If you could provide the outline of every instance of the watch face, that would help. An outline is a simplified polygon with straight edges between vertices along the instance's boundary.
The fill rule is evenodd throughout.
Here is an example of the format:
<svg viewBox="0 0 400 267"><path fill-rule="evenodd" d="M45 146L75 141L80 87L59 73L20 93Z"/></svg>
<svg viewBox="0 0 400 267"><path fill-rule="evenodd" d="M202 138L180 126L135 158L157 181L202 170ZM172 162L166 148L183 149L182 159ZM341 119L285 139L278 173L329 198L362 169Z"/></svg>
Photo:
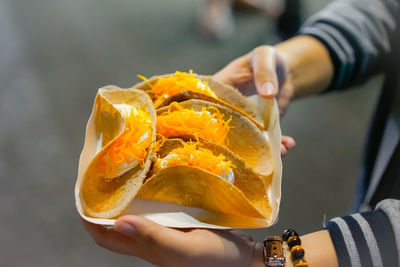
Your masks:
<svg viewBox="0 0 400 267"><path fill-rule="evenodd" d="M283 267L285 263L285 259L283 258L267 258L266 257L265 262L268 267Z"/></svg>
<svg viewBox="0 0 400 267"><path fill-rule="evenodd" d="M285 251L283 247L283 242L281 238L279 237L273 236L275 237L267 237L264 241L264 258L265 264L269 267L277 266L278 267L283 267L285 263Z"/></svg>

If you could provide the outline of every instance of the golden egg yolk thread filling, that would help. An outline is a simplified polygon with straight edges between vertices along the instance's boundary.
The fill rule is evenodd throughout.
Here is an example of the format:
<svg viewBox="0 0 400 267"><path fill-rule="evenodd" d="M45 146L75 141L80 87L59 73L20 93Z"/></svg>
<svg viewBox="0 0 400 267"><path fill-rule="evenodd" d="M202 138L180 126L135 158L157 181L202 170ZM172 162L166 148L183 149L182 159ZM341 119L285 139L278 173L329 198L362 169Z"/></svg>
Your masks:
<svg viewBox="0 0 400 267"><path fill-rule="evenodd" d="M195 111L192 109L186 109L176 102L170 103L169 110L157 117L157 133L167 138L181 136L190 135L210 141L218 144L222 144L226 143L226 137L230 128L233 128L229 124L231 118L224 120L224 115L216 107L203 107L201 111Z"/></svg>
<svg viewBox="0 0 400 267"><path fill-rule="evenodd" d="M125 127L121 135L108 146L99 158L97 167L98 173L101 176L108 182L121 175L139 164L143 164L144 160L147 156L148 150L151 144L152 126L152 120L150 116L146 111L122 104L126 107L120 112L125 119Z"/></svg>
<svg viewBox="0 0 400 267"><path fill-rule="evenodd" d="M156 108L160 106L165 99L174 95L181 93L185 91L189 91L202 94L218 99L216 95L208 85L208 83L196 78L191 69L189 73L176 71L174 76L162 78L158 79L154 85L151 85L145 77L141 75L138 75L139 78L146 81L147 85L151 88L149 92L153 95L154 99L154 105Z"/></svg>
<svg viewBox="0 0 400 267"><path fill-rule="evenodd" d="M198 167L206 170L219 176L224 179L230 180L231 183L233 183L233 170L236 166L230 161L226 160L225 156L221 154L217 156L215 155L209 150L205 148L197 147L198 142L193 142L191 141L186 143L182 141L183 147L176 148L170 151L168 155L162 158L158 157L156 161L157 168L165 168L173 166L187 166ZM232 177L231 179L228 178Z"/></svg>

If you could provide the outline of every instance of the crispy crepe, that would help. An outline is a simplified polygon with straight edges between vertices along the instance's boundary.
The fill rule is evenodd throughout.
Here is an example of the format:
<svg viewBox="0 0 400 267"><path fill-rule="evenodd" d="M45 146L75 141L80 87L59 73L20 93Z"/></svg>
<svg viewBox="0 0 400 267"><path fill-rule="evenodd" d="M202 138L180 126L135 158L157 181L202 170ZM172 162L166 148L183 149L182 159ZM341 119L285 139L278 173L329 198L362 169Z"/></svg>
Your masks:
<svg viewBox="0 0 400 267"><path fill-rule="evenodd" d="M223 85L206 76L195 76L191 73L180 73L184 80L176 86L176 80L162 80L162 83L172 83L167 97L161 89L157 97L153 87L162 79L155 77L130 89L124 89L114 86L108 86L99 90L87 125L85 143L81 155L75 192L77 209L83 218L91 222L108 225L114 223L116 218L122 214L141 214L161 224L173 227L205 227L218 228L222 225L228 226L257 227L270 225L276 219L279 208L280 192L281 163L279 158L280 134L276 103L272 100L261 106L264 111L266 131L262 131L262 121L254 104L232 87ZM167 203L158 203L146 200L175 203L188 207L182 207ZM161 76L167 78L177 76L177 74ZM189 207L201 208L209 211L200 211ZM196 89L187 90L189 84ZM216 224L208 225L203 222ZM163 206L160 212L159 205Z"/></svg>
<svg viewBox="0 0 400 267"><path fill-rule="evenodd" d="M236 89L231 86L218 82L211 76L205 76L194 74L190 71L189 73L181 72L177 72L174 74L170 74L158 76L154 76L149 79L140 76L138 76L146 81L144 81L135 85L133 88L144 90L149 93L153 100L156 108L160 108L168 105L173 102L180 102L192 99L198 99L216 103L230 108L242 114L252 121L260 129L264 129L265 125L255 103L243 95Z"/></svg>
<svg viewBox="0 0 400 267"><path fill-rule="evenodd" d="M271 213L267 193L268 184L250 168L246 167L244 162L225 147L207 141L195 142L185 142L180 139L168 139L157 153L157 157L152 170L152 176L148 178L138 193L137 198L168 202L231 214L269 219Z"/></svg>
<svg viewBox="0 0 400 267"><path fill-rule="evenodd" d="M80 203L83 211L87 216L102 218L112 218L120 214L128 205L135 196L142 184L151 165L151 159L154 155L154 145L156 133L156 114L150 98L144 91L133 89L124 89L111 86L99 90L96 97L93 112L95 124L95 131L87 130L87 134L95 132L97 139L97 145L92 144L89 152L93 157L84 170L84 174L77 182Z"/></svg>
<svg viewBox="0 0 400 267"><path fill-rule="evenodd" d="M271 148L261 130L256 127L248 118L239 113L224 106L215 103L194 99L179 103L173 102L170 106L161 108L157 110L158 119L157 128L157 132L167 138L183 136L192 136L196 139L205 140L224 146L244 161L247 166L252 168L256 174L266 178L273 172L273 158Z"/></svg>

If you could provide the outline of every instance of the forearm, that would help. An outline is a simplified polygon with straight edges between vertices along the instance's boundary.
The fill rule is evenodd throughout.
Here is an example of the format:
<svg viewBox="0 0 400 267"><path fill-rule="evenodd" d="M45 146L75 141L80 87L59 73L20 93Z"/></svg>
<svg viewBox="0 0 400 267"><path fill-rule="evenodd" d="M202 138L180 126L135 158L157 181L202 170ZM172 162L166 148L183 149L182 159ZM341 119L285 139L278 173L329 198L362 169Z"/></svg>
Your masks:
<svg viewBox="0 0 400 267"><path fill-rule="evenodd" d="M334 247L329 234L328 230L324 230L305 235L301 237L302 245L306 253L305 256L306 261L309 263L309 266L322 267L338 267L338 263ZM262 267L266 265L263 262L263 247L261 243L257 243L255 248L255 252L253 258L253 267ZM286 262L285 267L292 267L293 263L289 249L285 243L286 255Z"/></svg>
<svg viewBox="0 0 400 267"><path fill-rule="evenodd" d="M315 232L305 235L301 237L302 245L306 253L305 258L309 264L309 266L314 266L319 267L317 266L332 267L339 267L336 252L329 233L326 229L321 231Z"/></svg>
<svg viewBox="0 0 400 267"><path fill-rule="evenodd" d="M279 44L276 47L279 55L281 56L285 66L286 76L290 80L293 87L294 98L296 98L319 93L328 87L333 77L334 71L333 65L328 51L324 45L321 42L314 38L309 36L297 36Z"/></svg>
<svg viewBox="0 0 400 267"><path fill-rule="evenodd" d="M329 85L329 90L339 90L349 88L366 80L375 74L384 70L387 64L389 58L393 56L393 51L398 48L397 42L399 34L400 16L400 2L396 0L338 0L332 2L322 10L307 20L300 30L300 34L305 35L320 41L329 53L335 69L334 77ZM303 53L303 49L299 49L299 53ZM316 46L311 45L318 50L318 45ZM306 49L307 52L313 49Z"/></svg>

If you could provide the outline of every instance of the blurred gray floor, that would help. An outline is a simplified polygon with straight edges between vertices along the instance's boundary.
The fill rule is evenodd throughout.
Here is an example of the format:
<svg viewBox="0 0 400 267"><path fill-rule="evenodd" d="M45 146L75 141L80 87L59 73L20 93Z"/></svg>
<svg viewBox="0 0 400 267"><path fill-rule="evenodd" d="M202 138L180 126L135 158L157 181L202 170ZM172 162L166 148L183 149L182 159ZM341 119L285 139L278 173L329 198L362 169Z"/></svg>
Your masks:
<svg viewBox="0 0 400 267"><path fill-rule="evenodd" d="M73 192L79 154L83 144L85 126L97 88L110 83L126 88L138 81L137 74L148 76L193 68L197 73L212 74L234 58L265 42L272 31L273 20L250 14L242 14L237 20L235 36L219 43L203 40L195 31L197 11L202 1L125 0L109 1L102 0L37 1L0 0L0 219L0 266L151 266L135 258L115 254L96 246L81 225L75 211ZM265 234L279 234L284 227L295 227L301 234L320 229L324 214L329 218L348 212L354 190L356 173L369 116L377 93L379 80L375 80L356 90L298 101L292 105L282 122L283 132L296 138L298 146L284 161L283 192L279 223L268 229L246 231L260 241ZM310 15L322 7L327 1L307 0L304 13Z"/></svg>

